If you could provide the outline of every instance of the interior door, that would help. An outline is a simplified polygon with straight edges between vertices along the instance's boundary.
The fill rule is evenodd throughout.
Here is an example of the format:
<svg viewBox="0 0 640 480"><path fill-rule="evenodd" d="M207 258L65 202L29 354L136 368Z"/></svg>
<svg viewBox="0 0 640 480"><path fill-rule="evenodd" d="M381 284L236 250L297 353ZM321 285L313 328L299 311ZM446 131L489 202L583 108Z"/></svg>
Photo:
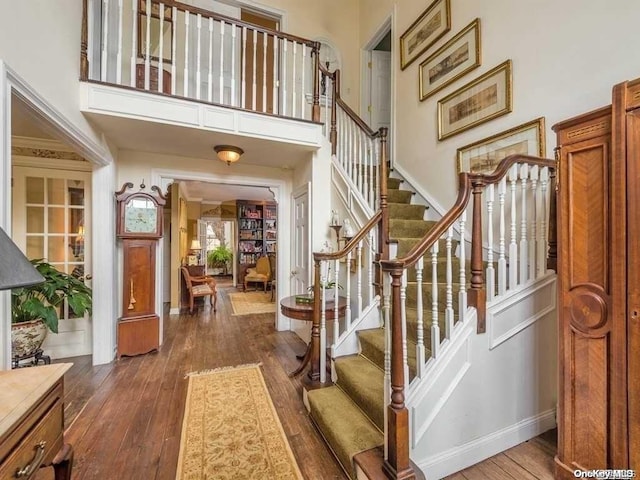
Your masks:
<svg viewBox="0 0 640 480"><path fill-rule="evenodd" d="M382 127L390 128L391 120L391 52L373 50L371 53L371 84L370 115L370 125L373 130L377 130Z"/></svg>
<svg viewBox="0 0 640 480"><path fill-rule="evenodd" d="M251 30L247 30L244 52L246 61L244 74L245 82L245 99L243 107L252 110L271 113L275 113L274 96L274 41L273 36L267 36L265 46L265 34ZM241 20L274 30L279 30L279 20L265 15L242 9L241 14Z"/></svg>
<svg viewBox="0 0 640 480"><path fill-rule="evenodd" d="M87 172L68 171L15 166L13 170L14 183L13 196L13 232L15 241L29 259L43 258L58 269L82 279L90 286L91 258L91 209L86 207L91 205L91 174ZM90 316L75 317L66 304L60 313L59 331L57 335L49 332L42 349L54 359L92 354L92 328Z"/></svg>
<svg viewBox="0 0 640 480"><path fill-rule="evenodd" d="M293 233L293 251L291 279L291 290L293 294L305 293L309 285L310 271L310 257L309 238L310 216L309 193L309 186L305 185L304 187L295 191L293 195L294 228Z"/></svg>

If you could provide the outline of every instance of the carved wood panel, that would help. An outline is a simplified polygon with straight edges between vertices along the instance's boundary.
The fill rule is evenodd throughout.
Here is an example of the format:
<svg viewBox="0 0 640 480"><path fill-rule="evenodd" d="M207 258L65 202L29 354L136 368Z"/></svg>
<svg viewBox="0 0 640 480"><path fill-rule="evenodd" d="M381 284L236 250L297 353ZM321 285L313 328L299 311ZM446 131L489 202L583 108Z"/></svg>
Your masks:
<svg viewBox="0 0 640 480"><path fill-rule="evenodd" d="M156 239L123 239L124 268L123 303L123 318L135 317L155 313L155 257Z"/></svg>

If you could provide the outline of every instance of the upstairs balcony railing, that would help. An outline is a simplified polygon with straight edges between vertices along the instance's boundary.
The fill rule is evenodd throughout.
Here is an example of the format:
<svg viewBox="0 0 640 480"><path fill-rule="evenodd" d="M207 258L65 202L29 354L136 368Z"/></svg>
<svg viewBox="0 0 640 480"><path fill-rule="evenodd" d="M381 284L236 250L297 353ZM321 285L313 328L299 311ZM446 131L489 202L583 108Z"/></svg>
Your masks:
<svg viewBox="0 0 640 480"><path fill-rule="evenodd" d="M219 105L303 120L320 121L319 90L318 42L262 27L237 19L169 0L158 2L146 0L84 0L84 16L81 50L81 80L105 83Z"/></svg>

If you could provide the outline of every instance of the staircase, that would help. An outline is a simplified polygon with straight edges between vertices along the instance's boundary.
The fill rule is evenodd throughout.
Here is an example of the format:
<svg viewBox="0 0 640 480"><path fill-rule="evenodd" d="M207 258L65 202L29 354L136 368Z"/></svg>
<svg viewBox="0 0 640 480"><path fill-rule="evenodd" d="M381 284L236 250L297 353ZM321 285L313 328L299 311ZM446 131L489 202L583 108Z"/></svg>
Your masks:
<svg viewBox="0 0 640 480"><path fill-rule="evenodd" d="M337 381L334 386L308 391L307 396L311 417L347 474L352 478L357 478L353 457L361 452L383 445L385 397L384 390L385 328L361 330L357 332L360 348L360 354L336 358L335 363ZM433 226L436 222L423 220L427 206L410 204L414 193L401 189L402 180L395 178L387 178L389 213L390 239L397 244L397 252L399 256L406 254ZM410 381L416 374L417 309L407 309L407 347ZM431 323L432 307L430 285L422 284L424 302L423 317ZM406 294L408 298L415 298L417 294L416 278L408 278ZM444 333L444 312L440 311L438 316L440 331ZM431 329L425 329L425 345L431 345ZM441 248L438 261L445 261L446 248ZM441 298L437 305L444 306L446 302ZM430 255L426 262L432 260Z"/></svg>

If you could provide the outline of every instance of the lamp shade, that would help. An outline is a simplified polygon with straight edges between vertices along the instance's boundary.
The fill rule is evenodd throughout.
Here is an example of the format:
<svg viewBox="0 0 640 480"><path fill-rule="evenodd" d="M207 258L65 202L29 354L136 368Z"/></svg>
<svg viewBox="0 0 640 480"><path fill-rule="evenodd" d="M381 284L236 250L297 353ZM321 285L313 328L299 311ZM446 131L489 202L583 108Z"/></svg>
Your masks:
<svg viewBox="0 0 640 480"><path fill-rule="evenodd" d="M197 239L193 239L191 243L190 249L193 250L199 250L202 248L199 240Z"/></svg>
<svg viewBox="0 0 640 480"><path fill-rule="evenodd" d="M32 285L41 283L45 280L27 258L9 237L1 227L0 230L0 290L4 290Z"/></svg>
<svg viewBox="0 0 640 480"><path fill-rule="evenodd" d="M218 145L213 148L217 154L217 155L220 160L225 162L229 165L239 160L241 156L244 152L241 148L233 146L227 145Z"/></svg>

